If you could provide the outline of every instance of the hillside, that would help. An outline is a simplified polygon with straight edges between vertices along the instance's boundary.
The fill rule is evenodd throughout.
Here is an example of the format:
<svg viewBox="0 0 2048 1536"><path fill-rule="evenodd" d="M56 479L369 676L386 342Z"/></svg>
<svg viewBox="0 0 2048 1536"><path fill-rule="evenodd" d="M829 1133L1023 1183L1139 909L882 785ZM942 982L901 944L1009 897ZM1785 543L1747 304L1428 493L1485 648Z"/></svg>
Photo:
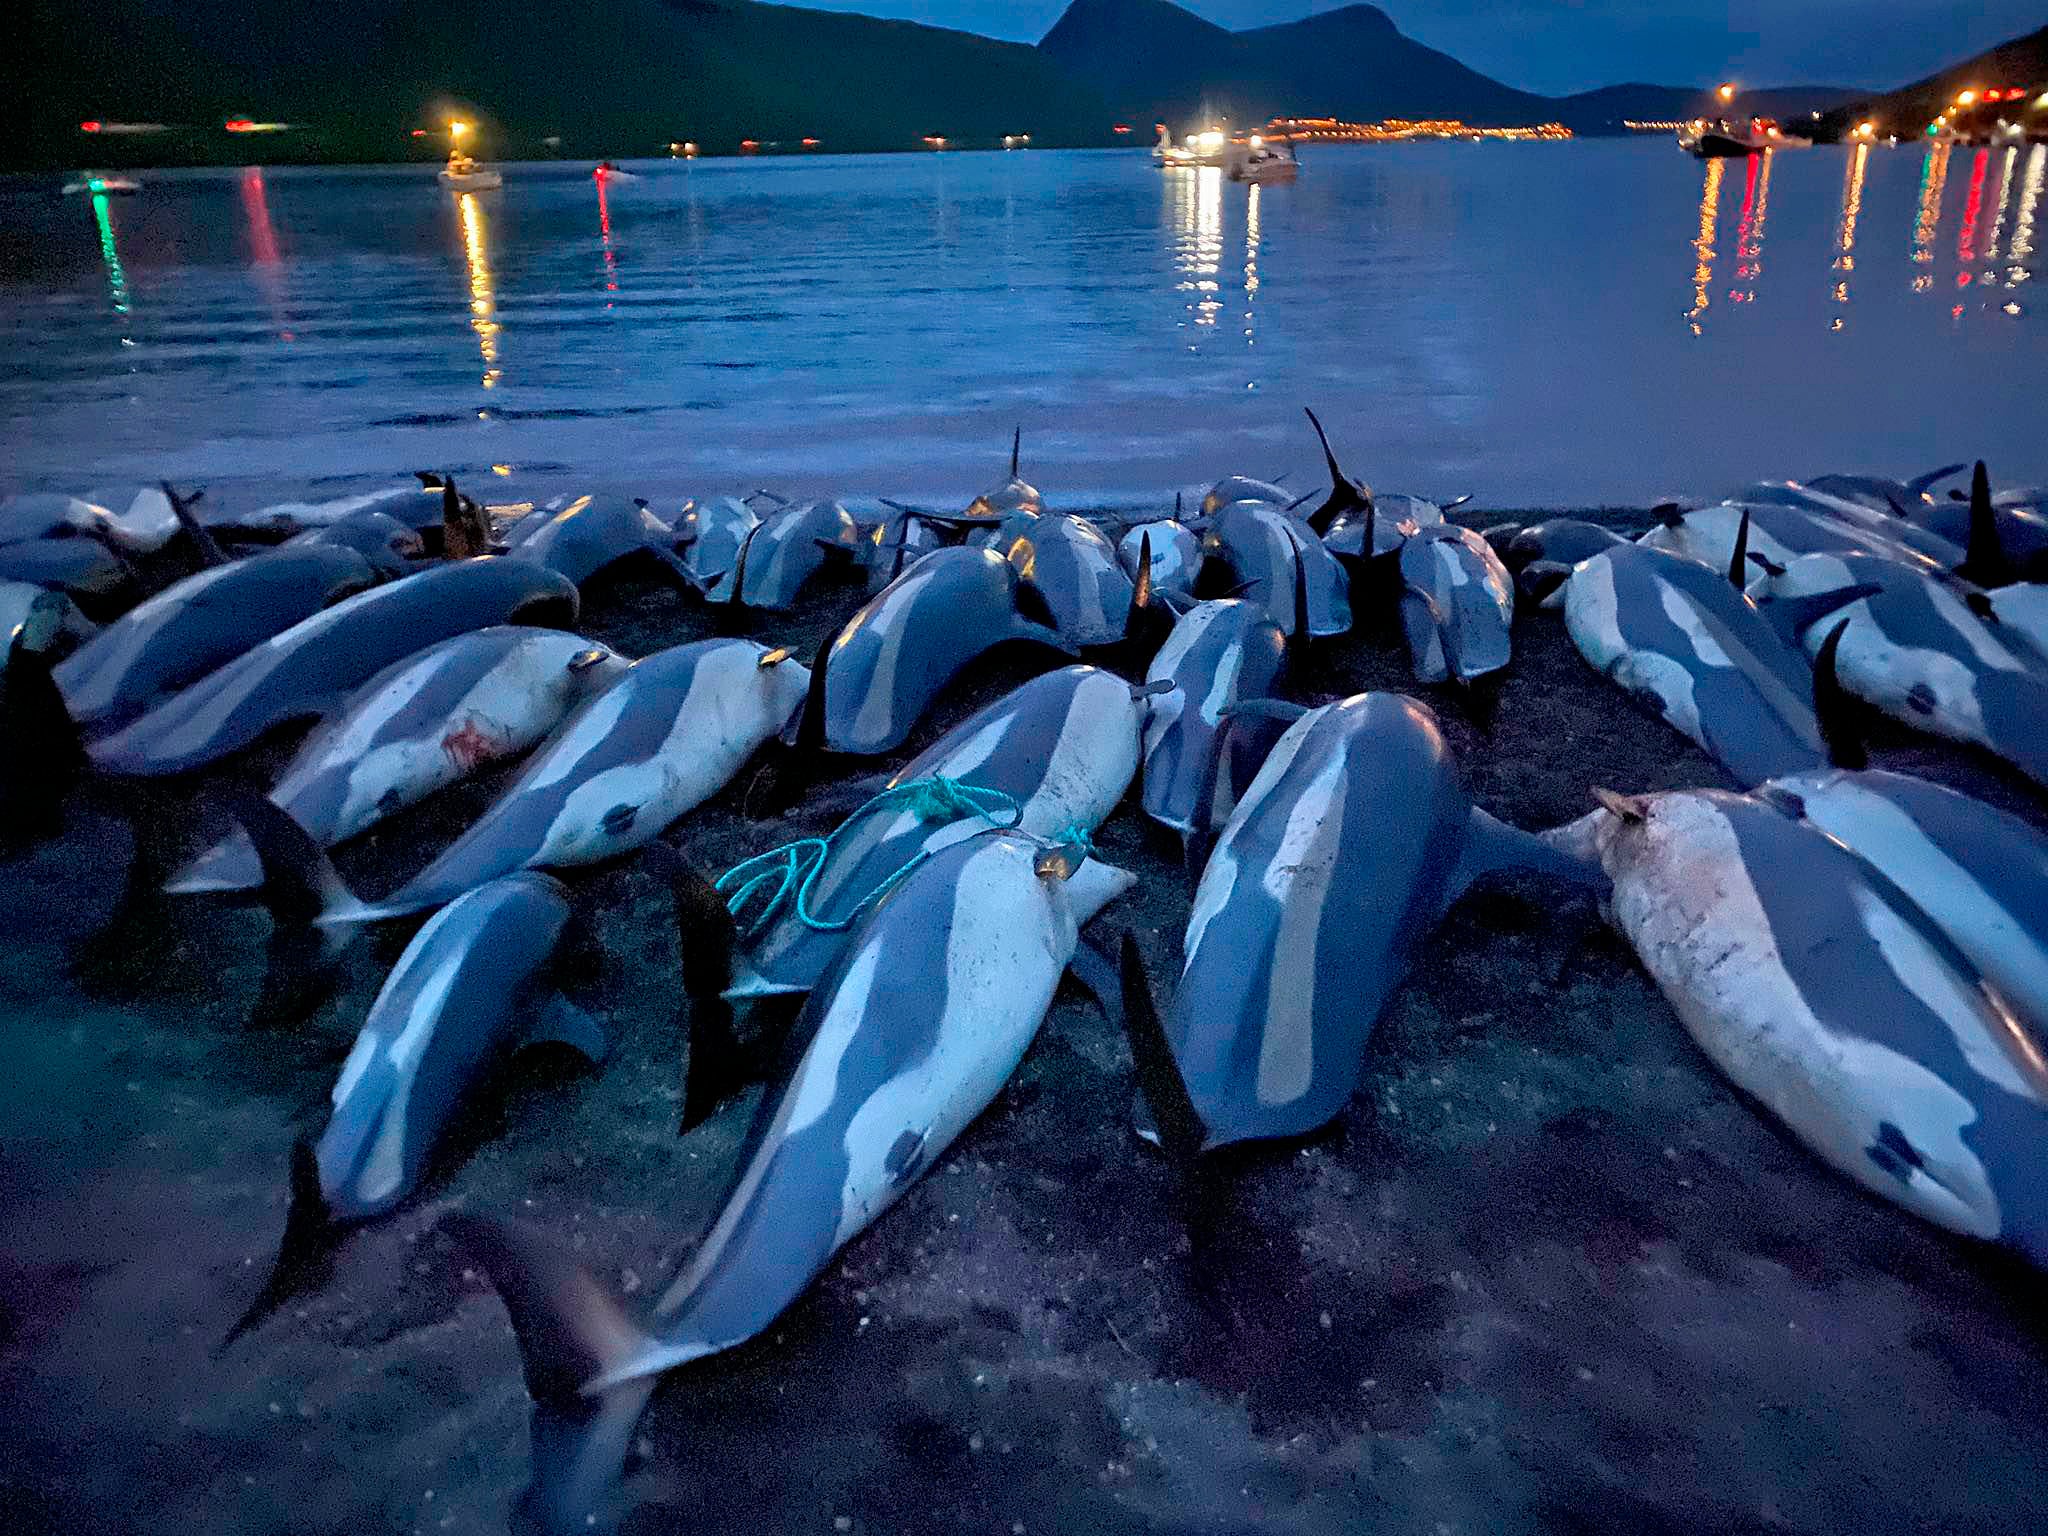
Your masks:
<svg viewBox="0 0 2048 1536"><path fill-rule="evenodd" d="M929 133L984 143L1020 131L1045 144L1112 143L1108 110L1097 93L1067 77L1036 48L923 25L735 0L620 0L602 8L545 0L515 6L460 0L422 7L409 0L367 0L349 9L349 26L310 24L304 12L255 0L216 0L202 7L171 0L68 0L64 7L30 6L21 63L35 82L26 137L8 136L7 158L19 163L71 163L86 157L76 125L87 118L196 125L193 133L128 139L103 134L89 144L94 164L181 158L247 159L250 145L218 131L224 118L239 115L300 125L261 142L265 159L393 159L438 148L407 136L436 104L461 104L489 125L483 147L506 158L545 152L541 140L559 135L563 155L652 154L679 138L730 151L743 138L795 141L810 134L832 149L907 148Z"/></svg>
<svg viewBox="0 0 2048 1536"><path fill-rule="evenodd" d="M1918 134L1965 89L2024 88L2031 94L2016 107L2038 119L2044 110L2033 106L2032 97L2048 86L2048 27L2042 27L1893 92L1862 96L1825 115L1822 128L1831 136L1839 136L1866 119L1877 122L1883 132L1907 136Z"/></svg>
<svg viewBox="0 0 2048 1536"><path fill-rule="evenodd" d="M1456 117L1480 126L1520 125L1555 120L1583 133L1621 132L1624 119L1674 120L1699 115L1713 103L1708 88L1626 84L1557 99L1519 90L1404 36L1385 13L1370 5L1354 5L1297 21L1234 33L1213 25L1166 0L1075 0L1038 46L1076 79L1096 89L1125 120L1186 123L1197 117L1224 117L1243 124L1276 115L1331 116L1363 122L1387 118ZM1745 103L1763 115L1788 116L1834 105L1854 93L1831 87L1788 87L1745 93Z"/></svg>

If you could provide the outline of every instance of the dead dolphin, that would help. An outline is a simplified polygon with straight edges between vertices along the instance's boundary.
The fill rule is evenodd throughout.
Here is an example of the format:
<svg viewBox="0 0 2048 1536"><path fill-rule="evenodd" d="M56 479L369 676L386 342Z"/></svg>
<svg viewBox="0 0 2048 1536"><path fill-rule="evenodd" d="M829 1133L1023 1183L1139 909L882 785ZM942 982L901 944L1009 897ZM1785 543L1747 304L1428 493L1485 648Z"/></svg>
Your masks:
<svg viewBox="0 0 2048 1536"><path fill-rule="evenodd" d="M595 574L623 561L637 560L695 590L696 581L672 548L677 535L642 503L612 495L576 497L535 528L525 531L519 543L509 551L507 558L529 561L559 573L579 588Z"/></svg>
<svg viewBox="0 0 2048 1536"><path fill-rule="evenodd" d="M1047 514L1032 519L1028 527L992 546L1009 560L1021 581L1035 586L1044 597L1063 639L1086 648L1114 643L1124 636L1135 587L1108 538L1089 521L1073 515Z"/></svg>
<svg viewBox="0 0 2048 1536"><path fill-rule="evenodd" d="M996 799L966 803L949 792L934 806L916 800L877 811L837 831L805 894L806 911L819 922L842 924L864 900L922 855L935 852L994 824L1047 838L1096 830L1123 798L1136 771L1148 714L1168 701L1095 666L1070 666L1028 681L956 726L886 781L883 792L942 779L1014 801L1014 813ZM814 926L786 899L736 962L729 999L740 1000L809 990L847 940L845 928ZM988 815L975 814L973 804L992 807Z"/></svg>
<svg viewBox="0 0 2048 1536"><path fill-rule="evenodd" d="M1406 696L1369 692L1307 712L1281 737L1232 815L1202 874L1184 940L1186 962L1167 1017L1166 1036L1197 1125L1177 1129L1155 1100L1162 1135L1191 1153L1245 1140L1306 1134L1336 1115L1358 1087L1372 1026L1433 929L1467 886L1491 871L1527 866L1597 886L1596 871L1473 807L1432 711Z"/></svg>
<svg viewBox="0 0 2048 1536"><path fill-rule="evenodd" d="M1073 858L1015 834L989 832L941 851L867 913L800 1013L793 1035L802 1050L781 1084L765 1097L741 1151L733 1192L690 1261L643 1314L632 1316L610 1287L530 1231L464 1214L447 1225L506 1300L533 1395L533 1476L525 1507L549 1531L587 1530L616 1482L634 1425L660 1373L758 1336L791 1304L830 1259L930 1168L1008 1081L1037 1032L1093 906L1080 902L1065 880Z"/></svg>
<svg viewBox="0 0 2048 1536"><path fill-rule="evenodd" d="M0 582L0 656L6 651L17 634L25 630L35 637L48 637L31 641L49 657L62 658L98 633L98 628L85 618L67 596L60 591L25 582Z"/></svg>
<svg viewBox="0 0 2048 1536"><path fill-rule="evenodd" d="M1784 776L1758 787L1756 796L1786 814L1802 818L1858 855L1888 878L1947 935L2021 1019L2036 1031L2048 1030L2048 838L2020 819L1953 790L1916 777L1875 770L1836 770Z"/></svg>
<svg viewBox="0 0 2048 1536"><path fill-rule="evenodd" d="M573 623L578 609L575 588L562 577L529 563L483 558L441 566L347 598L271 637L91 746L92 760L103 772L154 777L204 766L249 745L278 725L323 714L379 670L431 643L490 624L531 620Z"/></svg>
<svg viewBox="0 0 2048 1536"><path fill-rule="evenodd" d="M1019 512L1034 516L1043 511L1043 499L1038 489L1021 479L1019 471L1021 426L1014 430L1008 480L1001 486L976 496L963 514L969 518L999 518Z"/></svg>
<svg viewBox="0 0 2048 1536"><path fill-rule="evenodd" d="M1142 804L1152 819L1188 838L1194 833L1202 799L1216 774L1213 761L1224 712L1242 700L1270 696L1284 664L1288 642L1284 631L1267 617L1261 605L1244 600L1216 600L1196 604L1180 617L1147 671L1147 682L1169 685L1156 701L1145 729Z"/></svg>
<svg viewBox="0 0 2048 1536"><path fill-rule="evenodd" d="M1825 833L1757 799L1716 791L1686 791L1635 797L1602 794L1606 811L1591 818L1590 838L1613 882L1612 916L1694 1040L1723 1072L1823 1160L1867 1189L1953 1231L2009 1243L2038 1264L2048 1264L2048 1193L2038 1175L2048 1153L2048 1071L2040 1038L2020 1022L1964 955L1892 882Z"/></svg>
<svg viewBox="0 0 2048 1536"><path fill-rule="evenodd" d="M73 719L90 734L115 729L257 645L343 599L376 586L379 578L365 557L345 547L313 545L271 551L203 571L173 584L129 611L57 668L55 675Z"/></svg>
<svg viewBox="0 0 2048 1536"><path fill-rule="evenodd" d="M1323 637L1346 633L1352 624L1348 575L1307 524L1277 509L1260 503L1238 503L1221 509L1210 521L1201 545L1205 557L1228 571L1233 585L1246 588L1245 595L1262 604L1268 617L1294 637L1297 633L1296 574L1304 581L1306 632L1298 638Z"/></svg>
<svg viewBox="0 0 2048 1536"><path fill-rule="evenodd" d="M282 548L336 546L351 549L362 555L380 575L388 579L406 573L426 554L425 543L418 531L383 512L363 511L322 527L309 529L286 540Z"/></svg>
<svg viewBox="0 0 2048 1536"><path fill-rule="evenodd" d="M151 553L168 539L171 530L164 531L161 538L126 525L107 507L67 493L21 493L0 498L0 546L50 539L87 538L130 554Z"/></svg>
<svg viewBox="0 0 2048 1536"><path fill-rule="evenodd" d="M751 506L737 497L723 496L702 504L690 504L674 528L674 547L682 552L683 563L706 598L721 601L729 597L731 580L742 546L762 521Z"/></svg>
<svg viewBox="0 0 2048 1536"><path fill-rule="evenodd" d="M497 880L448 905L418 930L386 978L330 1091L331 1115L316 1145L301 1141L293 1149L291 1200L278 1257L266 1285L224 1341L231 1343L309 1283L354 1226L391 1211L417 1188L440 1137L492 1059L510 1045L561 1041L597 1063L608 1053L604 1029L548 984L550 963L572 912L566 890L550 876L528 871Z"/></svg>
<svg viewBox="0 0 2048 1536"><path fill-rule="evenodd" d="M2012 646L1973 609L1973 602L1996 614L1983 595L1922 573L1918 568L1871 556L1825 555L1804 556L1771 577L1758 609L1816 656L1835 623L1846 621L1834 659L1845 689L1902 723L1953 740L1984 747L2042 783L2048 783L2048 673L2024 640ZM1822 624L1799 607L1835 597L1836 622Z"/></svg>
<svg viewBox="0 0 2048 1536"><path fill-rule="evenodd" d="M252 509L238 509L209 502L198 513L199 520L213 533L223 538L262 542L278 542L309 529L330 526L369 510L383 513L424 534L437 534L443 523L445 486L439 474L419 473L412 483L317 501L283 501Z"/></svg>
<svg viewBox="0 0 2048 1536"><path fill-rule="evenodd" d="M859 557L862 547L861 529L845 506L835 500L818 500L771 511L746 541L744 581L738 599L746 607L780 612L794 606L803 589L831 560L850 563Z"/></svg>
<svg viewBox="0 0 2048 1536"><path fill-rule="evenodd" d="M1566 628L1583 659L1715 757L1739 783L1751 786L1775 775L1827 766L1828 755L1812 705L1812 674L1802 655L1766 622L1754 604L1725 577L1691 560L1640 544L1619 544L1579 564L1565 585ZM1834 607L1824 599L1805 610L1816 615Z"/></svg>
<svg viewBox="0 0 2048 1536"><path fill-rule="evenodd" d="M1511 659L1511 631L1514 612L1514 580L1479 533L1453 524L1441 523L1418 529L1404 540L1399 558L1404 589L1399 605L1416 677L1425 684L1452 679L1464 683L1506 667Z"/></svg>
<svg viewBox="0 0 2048 1536"><path fill-rule="evenodd" d="M522 868L560 868L599 862L640 848L725 785L803 700L809 674L786 652L741 639L715 639L680 645L635 662L610 687L574 710L483 814L429 865L391 894L371 904L351 895L307 839L309 859L257 844L265 875L265 897L281 915L316 907L318 925L344 925L425 910Z"/></svg>
<svg viewBox="0 0 2048 1536"><path fill-rule="evenodd" d="M1804 554L1819 552L1869 552L1921 564L1931 571L1953 565L1916 550L1878 526L1847 521L1809 506L1746 502L1721 504L1684 511L1668 507L1661 521L1636 540L1643 545L1694 559L1718 571L1727 571L1743 521L1748 520L1747 548L1760 564L1783 565ZM1907 526L1895 518L1891 521L1901 530ZM1963 558L1960 550L1953 551L1955 561Z"/></svg>
<svg viewBox="0 0 2048 1536"><path fill-rule="evenodd" d="M1228 475L1219 480L1205 492L1200 504L1198 515L1204 518L1212 516L1224 506L1243 501L1264 503L1285 509L1293 505L1297 498L1276 484L1241 475Z"/></svg>
<svg viewBox="0 0 2048 1536"><path fill-rule="evenodd" d="M0 581L28 583L60 590L87 616L102 623L119 616L133 601L137 591L135 568L124 558L96 539L69 536L0 544Z"/></svg>
<svg viewBox="0 0 2048 1536"><path fill-rule="evenodd" d="M816 689L824 694L819 715L815 746L857 755L877 755L900 746L932 701L964 665L1003 641L1027 639L1071 652L1042 593L994 550L954 547L926 556L863 606L829 642L830 663Z"/></svg>
<svg viewBox="0 0 2048 1536"><path fill-rule="evenodd" d="M307 738L268 796L319 846L327 848L357 835L379 820L484 767L521 755L541 741L577 704L608 687L627 671L628 659L569 632L512 626L493 626L438 642L402 659L366 682ZM263 873L253 847L238 833L210 849L173 876L166 889L175 894L242 889L260 885Z"/></svg>
<svg viewBox="0 0 2048 1536"><path fill-rule="evenodd" d="M1154 520L1134 525L1125 531L1118 543L1118 554L1128 576L1137 579L1141 546L1148 553L1152 585L1157 592L1178 602L1192 601L1193 583L1201 562L1200 538L1190 529L1176 520Z"/></svg>
<svg viewBox="0 0 2048 1536"><path fill-rule="evenodd" d="M946 540L927 515L915 509L886 502L887 515L866 534L864 561L868 569L868 588L871 593L878 592L920 559L946 545Z"/></svg>
<svg viewBox="0 0 2048 1536"><path fill-rule="evenodd" d="M1610 529L1582 520L1561 518L1513 528L1497 542L1490 531L1486 536L1515 578L1518 592L1546 609L1563 606L1565 584L1576 564L1626 540Z"/></svg>

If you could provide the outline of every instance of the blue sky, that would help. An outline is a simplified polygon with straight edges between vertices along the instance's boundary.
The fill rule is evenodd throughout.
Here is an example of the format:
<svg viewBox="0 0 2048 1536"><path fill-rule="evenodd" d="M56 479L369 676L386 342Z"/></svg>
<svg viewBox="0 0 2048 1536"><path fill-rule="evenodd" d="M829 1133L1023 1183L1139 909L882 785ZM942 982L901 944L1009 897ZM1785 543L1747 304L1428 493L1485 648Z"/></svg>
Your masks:
<svg viewBox="0 0 2048 1536"><path fill-rule="evenodd" d="M1383 0L1382 5L1404 32L1514 86L1556 93L1632 79L1680 85L1733 77L1753 84L1822 83L1861 86L1895 86L2048 22L2044 0L1627 0ZM1066 0L794 0L801 4L919 20L1028 42L1041 37L1065 8ZM1180 0L1187 8L1229 27L1247 27L1337 8L1334 0Z"/></svg>

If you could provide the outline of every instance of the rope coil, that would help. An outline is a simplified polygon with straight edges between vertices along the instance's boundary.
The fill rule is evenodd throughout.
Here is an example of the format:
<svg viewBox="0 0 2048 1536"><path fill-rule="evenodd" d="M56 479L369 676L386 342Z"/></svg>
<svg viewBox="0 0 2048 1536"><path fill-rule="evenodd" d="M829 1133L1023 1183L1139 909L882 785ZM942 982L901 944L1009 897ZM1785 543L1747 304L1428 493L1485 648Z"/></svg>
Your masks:
<svg viewBox="0 0 2048 1536"><path fill-rule="evenodd" d="M840 840L866 817L888 811L907 812L923 823L982 818L998 831L1016 828L1022 817L1022 805L1010 794L939 775L890 786L869 799L826 838L809 837L794 840L733 865L713 883L716 891L730 894L726 905L746 940L757 936L789 908L800 923L818 932L839 932L849 928L861 913L929 859L932 851L923 848L854 903L843 918L824 918L811 909L814 884ZM740 916L757 894L772 883L774 888L753 918L744 921ZM1076 827L1082 848L1089 847L1085 830Z"/></svg>

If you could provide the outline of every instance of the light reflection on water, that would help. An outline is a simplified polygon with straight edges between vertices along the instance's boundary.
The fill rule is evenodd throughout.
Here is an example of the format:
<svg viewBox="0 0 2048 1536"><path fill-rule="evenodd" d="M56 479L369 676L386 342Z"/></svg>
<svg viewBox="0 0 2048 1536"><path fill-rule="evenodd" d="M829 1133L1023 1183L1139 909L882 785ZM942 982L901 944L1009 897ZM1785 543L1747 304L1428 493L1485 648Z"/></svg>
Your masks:
<svg viewBox="0 0 2048 1536"><path fill-rule="evenodd" d="M503 192L451 198L425 171L144 173L145 192L112 208L0 188L0 326L13 366L0 382L0 473L34 486L178 476L220 485L352 485L427 464L696 491L771 483L791 492L971 493L1021 420L1035 480L1080 497L1189 485L1227 469L1311 468L1297 405L1313 402L1374 482L1564 503L1715 489L1745 477L1847 468L1897 472L1981 452L2002 476L2048 478L2027 394L2048 343L2027 307L2048 149L1859 146L1698 165L1659 141L1564 146L1411 146L1312 150L1297 185L1247 188L1213 170L1160 174L1139 155L1046 153L634 164L638 179L607 186L584 166L509 167ZM1700 398L1750 402L1702 428Z"/></svg>

